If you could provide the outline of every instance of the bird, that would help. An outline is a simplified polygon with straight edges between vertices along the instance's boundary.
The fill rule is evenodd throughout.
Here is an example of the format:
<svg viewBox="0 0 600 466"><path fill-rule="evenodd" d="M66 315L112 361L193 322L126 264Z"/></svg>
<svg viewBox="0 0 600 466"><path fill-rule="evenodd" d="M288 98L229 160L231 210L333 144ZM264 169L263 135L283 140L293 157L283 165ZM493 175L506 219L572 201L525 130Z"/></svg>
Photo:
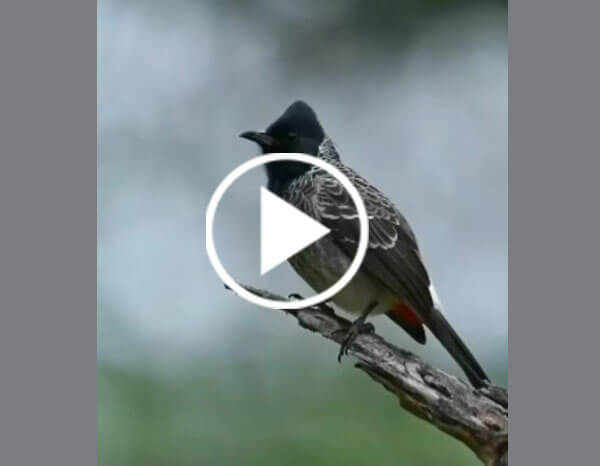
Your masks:
<svg viewBox="0 0 600 466"><path fill-rule="evenodd" d="M372 325L365 320L372 315L384 314L422 345L426 343L426 326L462 369L472 385L477 389L489 383L488 377L472 353L444 316L441 303L425 265L415 234L404 216L387 196L342 161L336 146L324 130L314 110L304 101L296 100L265 131L244 131L240 137L256 143L263 153L302 153L317 157L339 169L357 189L365 205L369 222L369 240L366 254L358 272L346 287L332 298L333 302L344 311L357 316L346 332L338 354L339 362L358 334L374 330ZM265 164L268 190L330 229L330 233L289 258L288 261L296 272L314 291L321 292L336 283L351 264L358 246L360 230L357 211L349 194L335 177L317 166L296 161L278 161Z"/></svg>

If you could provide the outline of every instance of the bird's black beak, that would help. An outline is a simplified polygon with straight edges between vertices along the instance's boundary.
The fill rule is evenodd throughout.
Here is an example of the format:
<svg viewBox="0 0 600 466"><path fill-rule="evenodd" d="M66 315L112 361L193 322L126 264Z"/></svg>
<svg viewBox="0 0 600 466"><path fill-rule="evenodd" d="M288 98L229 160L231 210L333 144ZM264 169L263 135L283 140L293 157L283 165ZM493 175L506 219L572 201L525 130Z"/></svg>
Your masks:
<svg viewBox="0 0 600 466"><path fill-rule="evenodd" d="M275 139L266 133L262 132L251 131L247 131L240 134L240 137L254 142L258 144L261 148L265 149L269 149L274 147L276 143Z"/></svg>

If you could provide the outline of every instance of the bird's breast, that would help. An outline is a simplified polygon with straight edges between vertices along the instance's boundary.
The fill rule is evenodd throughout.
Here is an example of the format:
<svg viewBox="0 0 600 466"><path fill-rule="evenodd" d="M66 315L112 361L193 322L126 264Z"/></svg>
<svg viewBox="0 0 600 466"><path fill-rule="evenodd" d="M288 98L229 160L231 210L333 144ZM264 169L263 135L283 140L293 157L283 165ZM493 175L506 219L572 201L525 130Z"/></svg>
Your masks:
<svg viewBox="0 0 600 466"><path fill-rule="evenodd" d="M292 257L289 261L295 270L315 291L320 292L329 288L339 280L350 266L352 261L329 237L324 237ZM389 304L395 300L389 291L360 269L347 286L333 298L333 302L344 310L351 313L362 313L372 302L376 301L381 304L375 309L374 313L386 312L389 308Z"/></svg>

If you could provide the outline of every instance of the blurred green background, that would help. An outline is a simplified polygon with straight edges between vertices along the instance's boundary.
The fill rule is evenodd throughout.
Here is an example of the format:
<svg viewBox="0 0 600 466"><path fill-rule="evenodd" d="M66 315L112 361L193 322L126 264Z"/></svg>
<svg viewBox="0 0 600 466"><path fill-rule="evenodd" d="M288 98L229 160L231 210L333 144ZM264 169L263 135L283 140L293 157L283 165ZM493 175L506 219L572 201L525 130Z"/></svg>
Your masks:
<svg viewBox="0 0 600 466"><path fill-rule="evenodd" d="M262 129L298 97L310 102L347 163L365 175L393 199L414 226L448 316L498 385L507 384L507 2L495 0L301 1L137 1L101 0L98 6L98 464L102 465L390 465L479 464L473 454L464 446L402 410L391 395L353 368L350 358L338 366L334 345L298 328L290 318L243 302L225 290L212 270L204 252L204 211L212 191L230 170L256 153L256 149L236 136L245 129ZM236 185L220 209L218 251L236 278L285 294L309 291L286 265L264 278L258 277L257 184L265 180L259 172ZM430 335L426 348L413 344L401 330L378 317L372 322L385 337L451 372L462 374Z"/></svg>

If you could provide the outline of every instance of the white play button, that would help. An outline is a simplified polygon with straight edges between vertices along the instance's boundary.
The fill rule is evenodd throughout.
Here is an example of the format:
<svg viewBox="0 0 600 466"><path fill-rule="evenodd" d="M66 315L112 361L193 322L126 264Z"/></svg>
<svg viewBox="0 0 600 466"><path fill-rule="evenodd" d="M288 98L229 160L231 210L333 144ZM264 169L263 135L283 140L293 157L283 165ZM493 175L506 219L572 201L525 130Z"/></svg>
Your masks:
<svg viewBox="0 0 600 466"><path fill-rule="evenodd" d="M260 272L262 276L295 254L329 233L330 229L326 228L312 218L290 204L284 201L263 187L260 188L261 197L260 207L261 215L261 257Z"/></svg>
<svg viewBox="0 0 600 466"><path fill-rule="evenodd" d="M286 310L307 308L328 301L342 290L349 283L359 270L368 248L369 232L369 221L363 200L358 190L343 172L321 158L299 153L275 153L254 157L235 168L219 183L208 204L206 212L206 247L209 260L221 280L241 297L254 304L272 309ZM217 253L214 238L214 224L217 208L226 191L237 179L254 168L270 163L286 160L314 165L327 172L338 180L351 197L357 209L360 228L360 237L357 251L350 265L341 278L328 289L310 297L296 300L283 300L271 299L254 293L237 281L224 267ZM261 190L261 231L261 274L266 273L288 258L328 233L329 230L266 190Z"/></svg>

